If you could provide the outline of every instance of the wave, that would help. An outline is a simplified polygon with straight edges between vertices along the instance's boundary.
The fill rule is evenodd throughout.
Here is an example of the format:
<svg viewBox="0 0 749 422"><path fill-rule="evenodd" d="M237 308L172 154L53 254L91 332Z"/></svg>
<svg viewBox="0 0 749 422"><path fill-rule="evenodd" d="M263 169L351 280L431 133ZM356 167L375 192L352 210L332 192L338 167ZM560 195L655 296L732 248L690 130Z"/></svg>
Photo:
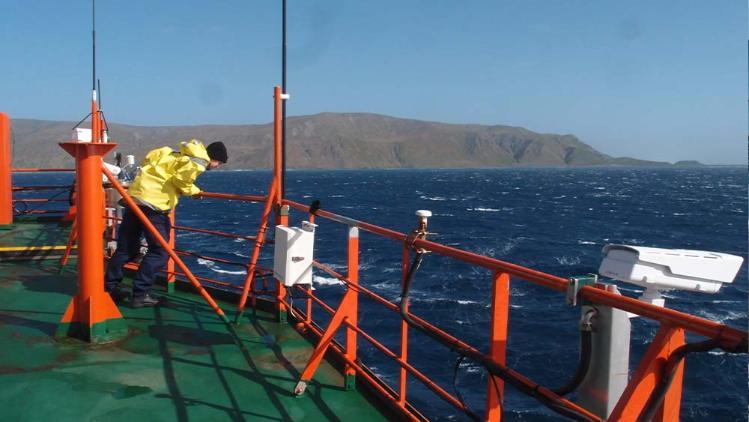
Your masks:
<svg viewBox="0 0 749 422"><path fill-rule="evenodd" d="M313 283L315 283L321 285L343 285L344 283L340 280L336 278L330 277L325 277L314 275L313 278Z"/></svg>
<svg viewBox="0 0 749 422"><path fill-rule="evenodd" d="M433 201L444 201L448 200L447 198L439 196L431 197L425 195L421 195L419 198L421 199Z"/></svg>
<svg viewBox="0 0 749 422"><path fill-rule="evenodd" d="M554 258L560 265L571 266L580 264L581 261L579 257L571 257L563 256L561 257L554 257Z"/></svg>
<svg viewBox="0 0 749 422"><path fill-rule="evenodd" d="M247 273L246 270L241 270L233 271L221 269L215 262L206 259L198 258L197 263L206 267L212 271L218 273L236 275L243 275Z"/></svg>
<svg viewBox="0 0 749 422"><path fill-rule="evenodd" d="M747 318L747 313L740 311L726 311L728 312L713 311L713 312L702 309L695 312L700 316L709 320L723 324L727 321L731 321L736 320Z"/></svg>
<svg viewBox="0 0 749 422"><path fill-rule="evenodd" d="M467 211L490 212L498 212L502 211L499 209L489 208L477 207L475 208L466 208Z"/></svg>

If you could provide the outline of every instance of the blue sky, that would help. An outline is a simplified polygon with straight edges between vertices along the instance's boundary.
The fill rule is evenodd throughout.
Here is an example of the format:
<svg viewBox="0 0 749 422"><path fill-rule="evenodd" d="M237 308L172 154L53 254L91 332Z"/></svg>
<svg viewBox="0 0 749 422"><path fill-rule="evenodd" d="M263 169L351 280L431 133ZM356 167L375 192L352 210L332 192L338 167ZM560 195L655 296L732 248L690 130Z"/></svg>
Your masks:
<svg viewBox="0 0 749 422"><path fill-rule="evenodd" d="M747 163L747 1L612 1L579 0L449 1L445 0L377 1L349 0L327 1L289 0L289 115L312 114L325 111L381 113L400 117L459 123L506 124L548 133L570 133L609 155L672 161L694 158L707 163ZM103 107L110 121L141 125L265 123L272 119L272 87L280 82L280 1L97 0L98 75L102 82ZM0 76L0 109L15 117L77 121L87 113L91 82L90 1L1 0L0 37L3 58Z"/></svg>

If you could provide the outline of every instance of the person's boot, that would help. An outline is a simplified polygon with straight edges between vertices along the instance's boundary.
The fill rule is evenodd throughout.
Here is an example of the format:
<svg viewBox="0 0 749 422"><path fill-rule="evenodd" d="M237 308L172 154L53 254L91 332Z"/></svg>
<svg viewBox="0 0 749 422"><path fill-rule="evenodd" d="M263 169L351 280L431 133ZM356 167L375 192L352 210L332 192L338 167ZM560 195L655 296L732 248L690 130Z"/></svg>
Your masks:
<svg viewBox="0 0 749 422"><path fill-rule="evenodd" d="M131 306L133 308L152 307L160 305L160 300L148 294L132 297Z"/></svg>
<svg viewBox="0 0 749 422"><path fill-rule="evenodd" d="M127 296L127 293L118 285L112 289L107 291L112 299L115 303L122 303Z"/></svg>

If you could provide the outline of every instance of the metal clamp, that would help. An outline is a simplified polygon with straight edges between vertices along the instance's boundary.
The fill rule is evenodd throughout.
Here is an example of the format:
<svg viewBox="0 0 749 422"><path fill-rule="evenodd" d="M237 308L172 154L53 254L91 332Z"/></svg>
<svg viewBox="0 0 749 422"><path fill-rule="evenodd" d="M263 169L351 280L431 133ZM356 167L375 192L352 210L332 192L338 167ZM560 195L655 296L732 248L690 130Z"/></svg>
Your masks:
<svg viewBox="0 0 749 422"><path fill-rule="evenodd" d="M597 283L598 277L595 273L582 276L574 276L569 278L566 297L566 303L571 306L574 307L580 304L585 304L584 301L578 302L578 294L581 289L586 286L592 286Z"/></svg>

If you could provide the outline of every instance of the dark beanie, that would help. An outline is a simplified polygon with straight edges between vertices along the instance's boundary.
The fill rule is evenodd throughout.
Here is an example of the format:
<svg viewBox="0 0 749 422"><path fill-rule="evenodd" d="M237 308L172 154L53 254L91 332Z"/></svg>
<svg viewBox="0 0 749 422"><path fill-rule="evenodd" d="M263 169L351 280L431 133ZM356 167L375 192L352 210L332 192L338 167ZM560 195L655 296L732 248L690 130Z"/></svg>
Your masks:
<svg viewBox="0 0 749 422"><path fill-rule="evenodd" d="M214 142L208 145L206 149L209 156L211 160L215 160L225 164L228 161L227 150L223 142L217 141L219 142Z"/></svg>

